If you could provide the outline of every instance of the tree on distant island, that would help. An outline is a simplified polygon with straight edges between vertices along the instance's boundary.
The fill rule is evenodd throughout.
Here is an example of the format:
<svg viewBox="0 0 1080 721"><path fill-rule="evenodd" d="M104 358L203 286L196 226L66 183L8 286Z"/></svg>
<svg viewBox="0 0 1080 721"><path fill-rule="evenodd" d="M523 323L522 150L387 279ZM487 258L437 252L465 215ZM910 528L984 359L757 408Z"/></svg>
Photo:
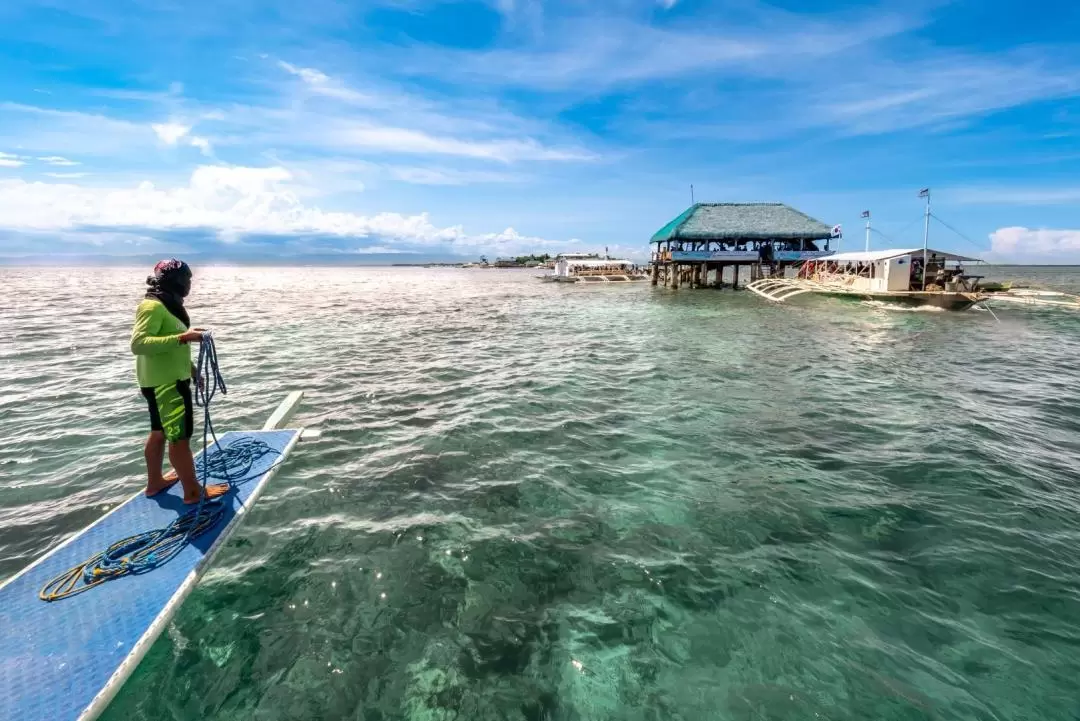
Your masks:
<svg viewBox="0 0 1080 721"><path fill-rule="evenodd" d="M540 263L545 263L551 260L551 255L546 253L542 255L533 254L525 256L519 256L515 258L515 262L519 265L525 265L530 262L533 261Z"/></svg>
<svg viewBox="0 0 1080 721"><path fill-rule="evenodd" d="M488 261L486 257L487 256L481 256L480 260L480 264L484 265L488 265Z"/></svg>

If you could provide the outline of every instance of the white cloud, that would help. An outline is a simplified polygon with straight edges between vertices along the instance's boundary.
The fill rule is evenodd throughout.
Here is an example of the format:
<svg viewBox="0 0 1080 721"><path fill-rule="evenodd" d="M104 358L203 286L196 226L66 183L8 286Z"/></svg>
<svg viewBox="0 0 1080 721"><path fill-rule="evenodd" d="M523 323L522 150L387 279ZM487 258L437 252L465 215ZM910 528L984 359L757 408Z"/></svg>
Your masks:
<svg viewBox="0 0 1080 721"><path fill-rule="evenodd" d="M302 81L270 95L263 103L236 103L213 108L170 94L143 100L157 106L165 119L152 123L136 123L104 116L5 103L0 103L5 122L0 129L0 147L14 144L47 158L105 156L115 161L110 166L121 171L129 160L143 166L153 147L192 147L211 159L216 149L224 146L234 157L257 157L271 149L301 159L326 157L357 162L374 153L385 155L437 156L509 163L535 161L584 161L596 155L558 137L565 135L554 126L504 110L490 97L449 98L437 103L393 88L359 92L319 70L284 63L279 66ZM157 158L162 162L174 165L185 162L184 154Z"/></svg>
<svg viewBox="0 0 1080 721"><path fill-rule="evenodd" d="M454 186L484 183L500 183L521 181L523 177L507 173L461 170L446 168L392 166L387 169L391 176L399 181L420 185L437 185Z"/></svg>
<svg viewBox="0 0 1080 721"><path fill-rule="evenodd" d="M705 136L721 107L724 121L758 137L776 137L807 130L836 129L845 134L877 134L924 127L947 128L979 116L1040 101L1080 96L1080 74L1074 54L1052 46L1024 45L988 53L968 52L916 42L901 44L887 42L934 21L926 5L902 13L876 6L822 13L795 13L761 3L740 3L739 12L699 9L693 21L650 22L622 10L621 2L551 19L534 42L508 42L494 49L460 50L409 45L396 59L410 74L427 76L475 89L517 87L559 94L563 108L574 98L593 99L621 91L608 124L624 129L652 120L648 135L662 140L710 118L701 135ZM673 84L659 95L649 85L658 81ZM672 0L653 0L668 9L677 3Z"/></svg>
<svg viewBox="0 0 1080 721"><path fill-rule="evenodd" d="M3 120L0 129L0 147L8 144L15 145L27 151L49 156L65 154L118 157L122 158L141 153L153 147L156 137L154 132L146 125L95 114L51 109L0 101Z"/></svg>
<svg viewBox="0 0 1080 721"><path fill-rule="evenodd" d="M357 254L407 254L415 252L389 246L381 245L376 245L374 246L367 246L354 249L353 252Z"/></svg>
<svg viewBox="0 0 1080 721"><path fill-rule="evenodd" d="M170 122L170 123L151 124L151 127L161 141L170 146L175 145L190 132L191 126L184 125Z"/></svg>
<svg viewBox="0 0 1080 721"><path fill-rule="evenodd" d="M3 152L0 152L0 167L16 168L25 165L24 161L20 159L20 156Z"/></svg>
<svg viewBox="0 0 1080 721"><path fill-rule="evenodd" d="M329 82L330 78L324 73L315 69L299 67L284 61L279 61L278 65L288 72L299 77L309 84L316 85L321 85Z"/></svg>
<svg viewBox="0 0 1080 721"><path fill-rule="evenodd" d="M77 161L75 161L59 156L45 156L36 158L40 161L53 166L75 166L81 164Z"/></svg>
<svg viewBox="0 0 1080 721"><path fill-rule="evenodd" d="M339 129L333 136L337 143L384 152L427 155L447 155L504 162L508 163L521 160L578 161L594 159L594 155L582 150L553 148L547 147L530 138L523 139L469 140L429 134L421 131L397 127L369 125L356 125Z"/></svg>
<svg viewBox="0 0 1080 721"><path fill-rule="evenodd" d="M183 141L187 145L199 149L202 154L209 157L213 155L210 140L204 137L191 135L192 126L171 122L170 123L152 124L152 128L161 141L170 146L174 146Z"/></svg>
<svg viewBox="0 0 1080 721"><path fill-rule="evenodd" d="M284 96L287 109L277 112L264 108L233 109L231 120L255 125L264 132L279 124L290 126L281 130L269 130L286 143L301 142L339 152L350 147L383 153L446 155L504 162L533 161L582 161L595 159L596 154L580 148L554 146L537 139L550 135L553 128L549 125L508 112L491 99L482 97L439 103L394 89L372 87L359 90L317 69L300 67L284 61L277 61L277 66L303 80L303 93ZM325 102L311 108L306 104L314 95Z"/></svg>
<svg viewBox="0 0 1080 721"><path fill-rule="evenodd" d="M208 139L200 136L192 136L190 139L191 146L199 149L203 155L210 156L212 155L211 145Z"/></svg>
<svg viewBox="0 0 1080 721"><path fill-rule="evenodd" d="M696 88L711 81L723 83L725 75L778 78L806 68L808 64L824 58L842 57L853 49L902 33L926 22L917 11L903 14L874 11L821 16L787 12L754 2L743 14L705 13L691 23L659 25L633 20L630 13L600 9L551 21L534 44L517 44L493 50L469 51L408 47L408 56L400 58L411 72L470 80L478 79L496 84L562 91L590 97L615 86L636 84L663 79L689 78ZM669 92L664 97L669 104L679 99Z"/></svg>
<svg viewBox="0 0 1080 721"><path fill-rule="evenodd" d="M478 235L463 240L462 244L478 247L495 248L501 251L516 249L524 246L535 247L551 243L540 238L524 236L510 226L501 232ZM567 242L576 243L575 239Z"/></svg>
<svg viewBox="0 0 1080 721"><path fill-rule="evenodd" d="M1043 100L1071 97L1080 94L1080 76L1075 68L1059 61L1050 63L1035 47L1003 52L991 57L959 53L939 53L902 63L871 60L829 75L831 83L812 91L809 115L827 124L837 124L856 134L870 134L949 123Z"/></svg>
<svg viewBox="0 0 1080 721"><path fill-rule="evenodd" d="M1075 256L1080 253L1080 230L1060 229L1031 229L1024 227L1006 227L997 230L990 234L992 252L997 255L1008 257L1035 256L1044 260L1061 259L1061 256Z"/></svg>
<svg viewBox="0 0 1080 721"><path fill-rule="evenodd" d="M48 177L67 179L73 179L87 176L90 173L82 172L46 172L42 174Z"/></svg>
<svg viewBox="0 0 1080 721"><path fill-rule="evenodd" d="M663 9L669 10L675 7L679 0L657 0L657 2Z"/></svg>
<svg viewBox="0 0 1080 721"><path fill-rule="evenodd" d="M299 67L284 61L279 61L278 66L290 73L302 79L311 92L355 104L370 105L382 105L383 101L376 96L358 91L316 69Z"/></svg>
<svg viewBox="0 0 1080 721"><path fill-rule="evenodd" d="M26 231L85 231L209 229L227 241L249 234L338 236L344 238L393 240L408 248L440 246L447 250L500 249L551 246L550 241L522 236L511 228L499 233L470 236L459 226L436 227L426 213L408 216L387 212L366 216L348 212L326 211L304 203L292 173L283 167L238 167L211 165L197 168L186 185L164 188L145 181L133 187L86 187L68 183L29 182L22 180L0 181L0 227Z"/></svg>

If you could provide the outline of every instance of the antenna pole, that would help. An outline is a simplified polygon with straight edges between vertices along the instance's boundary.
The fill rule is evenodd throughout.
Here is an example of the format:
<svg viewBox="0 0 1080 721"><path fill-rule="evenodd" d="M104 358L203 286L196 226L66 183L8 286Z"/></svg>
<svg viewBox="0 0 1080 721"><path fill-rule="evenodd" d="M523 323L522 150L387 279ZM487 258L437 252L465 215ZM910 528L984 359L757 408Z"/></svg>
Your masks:
<svg viewBox="0 0 1080 721"><path fill-rule="evenodd" d="M928 234L929 230L931 200L929 187L923 191L926 201L924 225L923 265L923 277L922 290L926 291L927 265Z"/></svg>
<svg viewBox="0 0 1080 721"><path fill-rule="evenodd" d="M695 205L694 204L694 188L693 184L690 184L690 192L691 206Z"/></svg>
<svg viewBox="0 0 1080 721"><path fill-rule="evenodd" d="M870 212L866 210L866 224L865 247L865 251L869 252L870 248L871 220Z"/></svg>

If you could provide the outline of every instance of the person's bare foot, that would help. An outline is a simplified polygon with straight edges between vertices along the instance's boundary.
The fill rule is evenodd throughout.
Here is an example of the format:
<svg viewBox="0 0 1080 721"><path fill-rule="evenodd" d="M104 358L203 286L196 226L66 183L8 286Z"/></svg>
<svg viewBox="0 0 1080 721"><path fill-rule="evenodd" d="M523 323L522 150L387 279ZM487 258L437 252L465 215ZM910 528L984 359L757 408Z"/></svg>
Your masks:
<svg viewBox="0 0 1080 721"><path fill-rule="evenodd" d="M152 497L169 489L179 480L174 470L162 476L161 481L149 482L145 491L146 497Z"/></svg>
<svg viewBox="0 0 1080 721"><path fill-rule="evenodd" d="M227 484L206 485L205 492L205 498L210 499L219 497L227 493L231 487ZM184 499L185 504L191 505L199 503L201 499L199 494L192 496L185 494ZM202 491L200 486L200 492Z"/></svg>

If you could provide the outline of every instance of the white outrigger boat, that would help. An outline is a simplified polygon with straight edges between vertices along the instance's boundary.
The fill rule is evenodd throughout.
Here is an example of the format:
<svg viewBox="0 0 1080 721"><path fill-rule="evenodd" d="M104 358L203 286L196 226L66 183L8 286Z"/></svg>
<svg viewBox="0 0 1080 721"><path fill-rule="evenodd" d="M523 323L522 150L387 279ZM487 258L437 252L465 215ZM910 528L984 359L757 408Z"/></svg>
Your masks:
<svg viewBox="0 0 1080 721"><path fill-rule="evenodd" d="M770 301L781 302L806 294L846 297L915 307L926 306L949 310L965 310L990 298L990 293L978 286L984 276L967 274L961 265L966 262L982 263L981 260L928 248L930 217L930 188L922 188L918 197L926 198L923 245L921 249L900 249L870 250L870 211L863 211L866 222L866 246L864 251L833 254L817 260L808 260L800 266L795 277L768 277L753 281L745 288Z"/></svg>
<svg viewBox="0 0 1080 721"><path fill-rule="evenodd" d="M598 254L569 253L556 256L552 272L537 277L544 282L587 283L633 282L648 280L648 276L638 270L632 261L602 257Z"/></svg>
<svg viewBox="0 0 1080 721"><path fill-rule="evenodd" d="M795 277L767 277L747 284L747 289L770 301L783 302L804 294L845 297L910 306L929 306L949 310L964 310L989 298L990 294L978 288L982 276L966 274L962 266L963 262L981 262L976 259L941 251L925 250L927 260L923 263L924 249L892 249L886 250L840 253L803 264Z"/></svg>

